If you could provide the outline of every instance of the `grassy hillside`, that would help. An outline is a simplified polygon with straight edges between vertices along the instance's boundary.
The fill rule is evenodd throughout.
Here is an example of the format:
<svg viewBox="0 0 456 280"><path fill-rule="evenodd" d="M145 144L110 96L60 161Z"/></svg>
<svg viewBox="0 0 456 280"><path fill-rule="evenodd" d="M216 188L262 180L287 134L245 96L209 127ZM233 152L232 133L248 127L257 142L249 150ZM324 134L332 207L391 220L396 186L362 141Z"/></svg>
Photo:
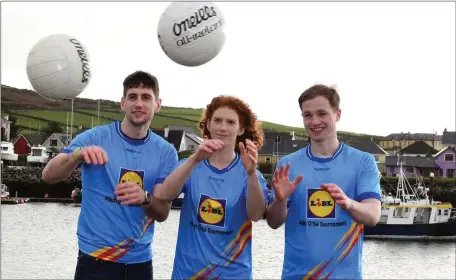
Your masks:
<svg viewBox="0 0 456 280"><path fill-rule="evenodd" d="M36 133L49 121L55 121L60 123L65 127L67 123L67 116L71 116L71 102L67 100L61 101L49 101L41 97L35 92L29 90L19 89L2 85L1 100L2 115L9 114L17 118L17 125L22 127L21 133L27 134ZM155 116L151 124L151 128L163 128L169 125L189 126L197 129L198 124L203 109L167 107L162 107L160 113ZM98 100L79 98L75 98L73 105L73 126L77 129L78 127L89 128L97 125L98 115ZM123 119L123 114L119 111L120 103L107 100L100 100L99 124L102 125L117 120ZM294 131L297 136L305 136L305 130L301 127L293 127L267 122L263 122L263 129L274 130L278 132L287 132ZM372 135L356 134L348 132L340 132L339 135L344 136L350 136L354 138L371 138L378 139L382 137ZM68 120L68 125L70 124L70 120Z"/></svg>

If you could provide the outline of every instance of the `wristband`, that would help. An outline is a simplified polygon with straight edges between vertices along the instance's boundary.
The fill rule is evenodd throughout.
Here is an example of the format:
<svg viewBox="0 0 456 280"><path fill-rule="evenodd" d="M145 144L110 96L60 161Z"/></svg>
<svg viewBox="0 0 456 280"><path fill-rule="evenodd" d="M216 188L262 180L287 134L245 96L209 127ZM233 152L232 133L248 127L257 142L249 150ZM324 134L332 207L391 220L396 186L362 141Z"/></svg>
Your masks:
<svg viewBox="0 0 456 280"><path fill-rule="evenodd" d="M81 147L79 147L75 149L72 153L72 155L73 159L74 159L78 162L83 162L83 160L80 160L79 157L78 153L81 149Z"/></svg>

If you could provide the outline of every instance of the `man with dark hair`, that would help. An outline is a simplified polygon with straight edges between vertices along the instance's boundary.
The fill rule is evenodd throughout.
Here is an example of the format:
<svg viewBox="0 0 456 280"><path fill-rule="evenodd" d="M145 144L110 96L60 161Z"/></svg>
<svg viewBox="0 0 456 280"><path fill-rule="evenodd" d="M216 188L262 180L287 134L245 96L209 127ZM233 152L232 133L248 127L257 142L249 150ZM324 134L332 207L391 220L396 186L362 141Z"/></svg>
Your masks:
<svg viewBox="0 0 456 280"><path fill-rule="evenodd" d="M314 279L318 278L331 279L362 279L362 261L363 229L365 225L374 226L379 222L381 211L381 195L377 165L372 155L355 149L340 142L337 137L336 125L341 115L339 94L334 88L323 85L315 85L302 93L298 100L306 131L312 141L308 146L280 159L272 181L273 187L267 213L267 222L271 228L278 229L285 221L285 251L282 279Z"/></svg>
<svg viewBox="0 0 456 280"><path fill-rule="evenodd" d="M75 279L126 279L149 280L153 278L151 242L153 238L155 221L161 222L166 220L170 210L170 202L156 199L152 194L156 194L161 184L177 163L178 159L175 147L159 136L153 133L149 127L154 114L159 112L161 103L158 82L155 77L145 72L137 71L126 78L123 84L124 90L120 108L125 114L124 120L102 126L98 126L79 134L63 152L51 160L42 172L42 180L49 183L55 183L65 179L80 165L82 169L82 183L83 193L77 233L79 249Z"/></svg>

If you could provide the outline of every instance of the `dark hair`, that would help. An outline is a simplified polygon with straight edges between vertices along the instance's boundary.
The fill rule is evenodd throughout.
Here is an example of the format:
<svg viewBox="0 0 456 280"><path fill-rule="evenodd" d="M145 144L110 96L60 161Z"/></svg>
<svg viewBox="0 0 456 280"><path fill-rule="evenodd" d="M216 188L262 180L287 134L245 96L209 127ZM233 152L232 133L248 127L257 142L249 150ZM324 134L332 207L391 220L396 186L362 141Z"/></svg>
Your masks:
<svg viewBox="0 0 456 280"><path fill-rule="evenodd" d="M298 100L299 106L301 110L302 108L302 103L306 101L314 98L318 96L321 96L327 99L334 110L339 110L340 102L340 98L338 93L335 87L330 87L325 85L319 84L317 84L313 86L304 91L300 96Z"/></svg>
<svg viewBox="0 0 456 280"><path fill-rule="evenodd" d="M158 98L159 94L159 86L158 81L156 77L146 72L142 71L137 71L133 73L126 77L123 83L123 97L126 97L126 94L129 88L136 88L141 86L145 88L149 88L153 90L154 92L155 97Z"/></svg>
<svg viewBox="0 0 456 280"><path fill-rule="evenodd" d="M238 98L230 96L220 96L213 98L210 104L208 104L202 115L199 125L204 139L210 139L210 133L206 125L210 120L217 109L221 107L226 107L236 111L239 118L240 126L245 129L244 133L240 136L237 137L236 142L235 151L239 152L238 142L242 142L244 143L246 139L249 139L260 149L264 141L264 137L260 122L257 119L256 115L251 110L249 106L243 101Z"/></svg>

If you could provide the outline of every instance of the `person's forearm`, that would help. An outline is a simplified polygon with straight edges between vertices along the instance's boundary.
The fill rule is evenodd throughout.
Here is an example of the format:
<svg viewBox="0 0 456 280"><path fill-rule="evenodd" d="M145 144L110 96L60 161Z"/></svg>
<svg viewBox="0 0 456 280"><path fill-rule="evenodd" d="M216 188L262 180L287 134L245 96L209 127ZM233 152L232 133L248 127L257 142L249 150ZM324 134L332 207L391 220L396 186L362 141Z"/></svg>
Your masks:
<svg viewBox="0 0 456 280"><path fill-rule="evenodd" d="M194 159L193 154L177 168L168 176L160 187L158 191L153 194L160 200L170 201L174 200L180 193L186 180L190 176L192 169L196 166L198 162Z"/></svg>
<svg viewBox="0 0 456 280"><path fill-rule="evenodd" d="M42 172L42 179L44 182L52 184L63 180L69 177L71 174L77 167L79 163L76 159L73 154L60 153L48 162Z"/></svg>
<svg viewBox="0 0 456 280"><path fill-rule="evenodd" d="M171 202L170 202L163 200L157 199L156 197L152 196L151 200L148 204L143 206L144 209L148 217L152 218L158 222L162 222L166 220L169 214L171 206Z"/></svg>
<svg viewBox="0 0 456 280"><path fill-rule="evenodd" d="M282 199L284 200L279 201L275 199L267 208L266 217L268 225L272 228L275 229L279 228L285 221L286 219L288 210L287 209L287 199Z"/></svg>
<svg viewBox="0 0 456 280"><path fill-rule="evenodd" d="M247 183L247 199L246 203L247 213L249 219L256 222L262 218L264 214L265 208L265 204L263 194L257 174L254 172L248 176Z"/></svg>
<svg viewBox="0 0 456 280"><path fill-rule="evenodd" d="M381 206L378 200L374 199L368 199L361 202L356 202L358 201L351 200L350 207L346 210L349 214L355 221L368 226L375 226L379 221L381 213Z"/></svg>

